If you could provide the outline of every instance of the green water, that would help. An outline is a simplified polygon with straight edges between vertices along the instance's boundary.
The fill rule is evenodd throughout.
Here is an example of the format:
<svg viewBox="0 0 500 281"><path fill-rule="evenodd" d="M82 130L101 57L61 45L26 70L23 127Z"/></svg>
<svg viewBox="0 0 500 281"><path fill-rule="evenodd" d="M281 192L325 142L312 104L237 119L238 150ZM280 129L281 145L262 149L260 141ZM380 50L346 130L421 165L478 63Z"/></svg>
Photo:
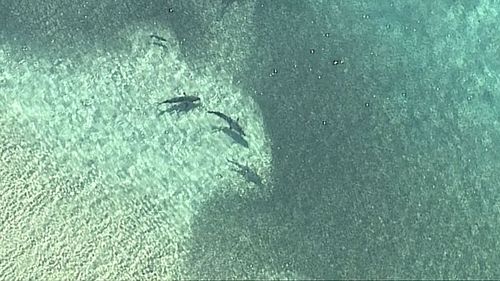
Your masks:
<svg viewBox="0 0 500 281"><path fill-rule="evenodd" d="M411 1L236 1L227 7L208 1L89 2L85 4L55 1L49 5L2 0L0 16L4 16L0 54L0 237L0 279L162 280L175 279L339 279L346 278L421 279L498 279L500 154L499 81L499 9L496 1L445 1L422 3ZM154 103L184 91L201 96L204 105L187 113L158 114ZM222 121L207 114L205 110L219 110L238 118L248 135L248 147L243 146L219 129ZM265 179L261 186L249 182L226 160L230 159L249 166ZM166 48L153 45L148 35L157 34L167 38Z"/></svg>

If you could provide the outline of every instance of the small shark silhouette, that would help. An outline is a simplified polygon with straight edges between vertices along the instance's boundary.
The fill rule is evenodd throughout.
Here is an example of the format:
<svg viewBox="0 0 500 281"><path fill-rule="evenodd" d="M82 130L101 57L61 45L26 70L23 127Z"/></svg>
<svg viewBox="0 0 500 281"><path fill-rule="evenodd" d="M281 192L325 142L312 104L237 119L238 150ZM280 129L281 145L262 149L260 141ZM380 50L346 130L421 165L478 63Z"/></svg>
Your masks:
<svg viewBox="0 0 500 281"><path fill-rule="evenodd" d="M152 33L149 37L154 40L153 41L152 44L158 46L159 46L165 49L166 50L168 50L168 48L166 44L163 42L168 42L166 41L168 40L163 37L153 34Z"/></svg>

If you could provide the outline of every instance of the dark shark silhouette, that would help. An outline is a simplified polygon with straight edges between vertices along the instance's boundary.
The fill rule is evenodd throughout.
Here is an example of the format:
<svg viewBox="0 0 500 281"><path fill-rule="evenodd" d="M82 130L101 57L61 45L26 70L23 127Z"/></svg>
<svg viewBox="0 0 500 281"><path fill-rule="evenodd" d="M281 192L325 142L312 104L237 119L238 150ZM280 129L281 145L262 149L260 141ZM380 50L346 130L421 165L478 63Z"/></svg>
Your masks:
<svg viewBox="0 0 500 281"><path fill-rule="evenodd" d="M236 132L242 136L246 136L242 128L238 123L238 120L235 120L223 113L216 111L208 111L208 113L213 114L221 118L227 122L229 126L230 129Z"/></svg>
<svg viewBox="0 0 500 281"><path fill-rule="evenodd" d="M243 136L227 127L225 127L221 129L222 132L228 136L235 142L240 145L246 148L249 148L249 144L248 141L243 138Z"/></svg>
<svg viewBox="0 0 500 281"><path fill-rule="evenodd" d="M165 104L184 103L193 103L197 101L200 101L200 98L196 96L187 95L184 93L183 92L183 96L181 96L170 98L159 103L158 105Z"/></svg>
<svg viewBox="0 0 500 281"><path fill-rule="evenodd" d="M198 96L187 95L183 92L183 96L179 96L167 99L157 104L158 107L163 104L168 104L170 105L167 109L163 110L161 110L160 115L164 114L166 112L173 112L171 111L180 112L187 112L199 106L200 104L195 102L197 102L201 100Z"/></svg>
<svg viewBox="0 0 500 281"><path fill-rule="evenodd" d="M241 164L235 161L229 159L225 159L230 163L237 167L232 169L242 176L247 182L251 182L260 187L264 186L262 177L260 176L252 169L249 166Z"/></svg>

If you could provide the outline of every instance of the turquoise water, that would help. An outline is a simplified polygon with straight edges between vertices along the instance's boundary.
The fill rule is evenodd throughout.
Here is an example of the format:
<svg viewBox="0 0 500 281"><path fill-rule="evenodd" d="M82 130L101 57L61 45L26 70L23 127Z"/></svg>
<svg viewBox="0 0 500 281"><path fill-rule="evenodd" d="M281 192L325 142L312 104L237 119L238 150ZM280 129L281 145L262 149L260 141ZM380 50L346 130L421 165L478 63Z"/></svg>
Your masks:
<svg viewBox="0 0 500 281"><path fill-rule="evenodd" d="M0 6L8 6L0 50L0 187L1 229L0 260L0 279L119 279L123 280L164 279L199 279L410 278L415 279L498 278L499 195L499 120L498 4L494 1L419 3L412 1L235 1L224 7L209 1L180 1L127 3L90 2L85 5L57 1L43 8L27 3L13 4L6 0ZM159 114L154 104L172 94L181 95L183 91L201 96L204 105L186 113L174 112ZM248 148L223 132L221 120L204 113L216 109L238 118L248 135ZM248 166L264 179L263 186L249 182L227 159ZM167 38L164 47L154 45L148 36L152 33Z"/></svg>
<svg viewBox="0 0 500 281"><path fill-rule="evenodd" d="M175 40L167 30L162 31L164 49L150 43L149 32L152 26L137 26L120 31L122 49L89 51L80 58L72 56L54 61L35 57L20 57L13 46L5 43L0 54L2 70L2 196L0 201L3 212L2 249L4 256L16 257L2 262L2 276L7 279L146 279L156 278L177 279L189 274L186 262L193 218L203 202L214 196L232 193L248 196L253 193L266 194L272 190L269 181L271 153L269 142L263 129L261 113L250 97L242 95L241 90L230 83L230 77L209 67L192 70L183 59ZM240 117L245 130L245 146L225 133L223 120L206 113L207 110L220 110L231 116ZM158 104L169 97L182 96L184 92L200 97L203 104L188 111ZM256 184L246 180L235 163L246 166L261 177L262 183Z"/></svg>

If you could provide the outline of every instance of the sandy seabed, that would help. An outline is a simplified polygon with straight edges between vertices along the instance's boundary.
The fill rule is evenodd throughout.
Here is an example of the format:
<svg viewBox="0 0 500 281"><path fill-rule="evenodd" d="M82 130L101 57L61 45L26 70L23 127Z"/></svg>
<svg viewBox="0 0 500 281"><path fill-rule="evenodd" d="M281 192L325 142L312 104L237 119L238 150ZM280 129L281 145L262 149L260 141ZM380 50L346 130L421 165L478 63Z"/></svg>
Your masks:
<svg viewBox="0 0 500 281"><path fill-rule="evenodd" d="M228 159L250 166L267 181L270 173L271 152L269 141L264 131L261 113L252 99L235 86L227 73L206 68L192 71L183 60L176 41L167 30L157 32L167 40L164 48L151 44L147 26L125 29L121 35L123 48L115 50L94 49L78 58L63 58L53 61L32 57L14 58L12 48L6 43L0 49L0 209L0 275L7 280L77 280L169 279L183 277L190 270L183 265L190 238L190 227L198 205L212 196L221 196L226 192L239 192L244 196L270 185L258 186L248 182L235 172ZM188 112L162 111L157 102L184 92L201 97L202 105ZM248 147L242 145L220 130L225 122L205 111L217 110L240 119L247 135Z"/></svg>

